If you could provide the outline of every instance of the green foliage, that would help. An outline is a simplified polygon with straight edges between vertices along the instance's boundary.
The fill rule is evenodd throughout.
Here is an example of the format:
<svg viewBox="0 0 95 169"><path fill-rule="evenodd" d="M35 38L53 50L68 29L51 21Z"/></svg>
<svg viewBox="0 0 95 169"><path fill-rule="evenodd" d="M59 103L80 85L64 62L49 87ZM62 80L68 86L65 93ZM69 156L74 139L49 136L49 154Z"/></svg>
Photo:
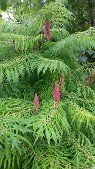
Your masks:
<svg viewBox="0 0 95 169"><path fill-rule="evenodd" d="M73 34L60 41L51 48L51 51L54 56L54 54L58 55L59 53L63 53L61 54L69 56L73 57L71 56L75 57L75 56L77 57L81 55L85 54L85 52L91 53L90 52L93 50L95 50L95 41L94 43L95 37L95 30L94 28L90 28L90 29L86 31Z"/></svg>
<svg viewBox="0 0 95 169"><path fill-rule="evenodd" d="M73 169L75 168L80 169L95 168L95 138L94 134L95 128L95 77L93 78L93 82L90 86L87 82L91 71L93 70L95 75L95 63L81 65L77 60L80 55L82 56L87 53L90 53L95 50L95 29L91 28L83 32L78 32L71 35L69 30L73 16L71 12L65 8L64 4L56 2L48 4L41 9L34 18L31 19L29 25L25 23L19 24L14 23L10 24L2 21L0 25L0 132L0 168L3 169ZM51 40L47 41L44 35L38 33L42 26L44 30L44 23L45 19L49 19L51 26ZM61 95L60 102L56 104L56 109L54 105L53 92L55 82L58 82ZM34 95L36 92L39 97L39 106L35 107L33 103ZM60 79L62 74L64 74L64 86L62 86Z"/></svg>
<svg viewBox="0 0 95 169"><path fill-rule="evenodd" d="M65 37L69 36L69 32L63 28L59 28L61 29L51 29L51 40L54 41L60 41L60 40L65 38Z"/></svg>
<svg viewBox="0 0 95 169"><path fill-rule="evenodd" d="M40 71L41 72L45 73L49 68L50 72L55 72L57 70L60 72L64 71L64 72L68 70L67 64L66 66L63 62L62 62L59 60L53 60L40 56L42 55L33 54L32 56L30 55L26 55L24 58L24 56L17 58L13 61L13 58L12 61L6 63L1 64L0 73L0 82L2 83L4 79L9 82L12 80L14 82L20 81L19 80L19 76L21 79L21 75L23 77L26 72L29 74L30 74L30 72L35 70L36 68L39 75Z"/></svg>

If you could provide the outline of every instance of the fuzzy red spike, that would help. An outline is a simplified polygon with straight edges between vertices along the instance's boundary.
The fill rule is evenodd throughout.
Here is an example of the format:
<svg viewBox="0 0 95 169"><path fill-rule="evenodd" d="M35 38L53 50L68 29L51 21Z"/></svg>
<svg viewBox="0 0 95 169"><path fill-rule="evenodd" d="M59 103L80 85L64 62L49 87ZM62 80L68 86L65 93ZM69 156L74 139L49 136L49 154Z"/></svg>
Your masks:
<svg viewBox="0 0 95 169"><path fill-rule="evenodd" d="M39 99L37 93L36 93L34 97L34 105L35 107L39 105Z"/></svg>
<svg viewBox="0 0 95 169"><path fill-rule="evenodd" d="M56 103L60 101L60 91L58 83L56 81L54 88L53 95L53 99Z"/></svg>
<svg viewBox="0 0 95 169"><path fill-rule="evenodd" d="M45 28L44 32L45 36L48 41L51 39L50 30L50 22L49 21L45 21Z"/></svg>

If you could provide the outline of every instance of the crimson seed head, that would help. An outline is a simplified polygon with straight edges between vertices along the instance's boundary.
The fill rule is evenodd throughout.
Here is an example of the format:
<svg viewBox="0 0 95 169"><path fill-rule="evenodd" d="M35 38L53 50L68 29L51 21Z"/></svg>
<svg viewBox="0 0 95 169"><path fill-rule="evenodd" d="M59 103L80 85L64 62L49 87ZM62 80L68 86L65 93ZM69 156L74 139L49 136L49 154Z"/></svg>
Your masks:
<svg viewBox="0 0 95 169"><path fill-rule="evenodd" d="M60 100L60 91L58 83L56 81L54 88L53 95L53 99L55 102L59 102Z"/></svg>
<svg viewBox="0 0 95 169"><path fill-rule="evenodd" d="M35 94L34 99L34 106L38 106L39 104L39 99L37 94Z"/></svg>

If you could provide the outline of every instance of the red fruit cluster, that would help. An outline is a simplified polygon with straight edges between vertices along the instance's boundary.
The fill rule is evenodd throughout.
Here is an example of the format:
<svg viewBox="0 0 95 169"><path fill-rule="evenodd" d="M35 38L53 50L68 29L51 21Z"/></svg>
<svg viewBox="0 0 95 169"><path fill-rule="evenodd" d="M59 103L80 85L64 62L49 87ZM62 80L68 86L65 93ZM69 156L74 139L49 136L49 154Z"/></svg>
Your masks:
<svg viewBox="0 0 95 169"><path fill-rule="evenodd" d="M93 69L90 73L90 74L87 81L88 85L92 85L92 84L94 80L93 77L94 79L94 74Z"/></svg>
<svg viewBox="0 0 95 169"><path fill-rule="evenodd" d="M45 21L45 28L44 32L45 36L48 41L51 39L50 30L50 22L49 21Z"/></svg>

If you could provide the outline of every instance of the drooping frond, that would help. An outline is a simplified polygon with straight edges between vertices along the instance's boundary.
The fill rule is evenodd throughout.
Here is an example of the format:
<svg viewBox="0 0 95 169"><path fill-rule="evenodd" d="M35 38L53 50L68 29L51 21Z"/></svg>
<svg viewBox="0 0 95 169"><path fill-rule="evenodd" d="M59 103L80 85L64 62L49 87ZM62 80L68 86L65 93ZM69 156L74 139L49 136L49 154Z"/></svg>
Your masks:
<svg viewBox="0 0 95 169"><path fill-rule="evenodd" d="M8 46L15 48L16 51L22 51L20 52L25 53L29 50L32 51L34 46L36 46L36 44L37 44L39 40L41 40L43 36L41 35L37 35L36 37L32 37L31 35L31 39L29 36L25 35L18 35L11 33L12 34L8 33L1 33L0 36L0 43L5 43L6 45L6 43L10 45Z"/></svg>
<svg viewBox="0 0 95 169"><path fill-rule="evenodd" d="M22 76L23 77L26 71L29 75L31 71L33 72L36 68L38 72L38 74L41 72L45 73L48 70L50 70L50 72L54 72L57 71L62 72L62 71L66 72L68 69L67 65L61 61L59 60L52 60L44 57L38 54L30 54L32 55L23 56L19 57L14 60L10 61L4 64L5 63L1 64L0 65L0 83L1 81L1 84L4 79L8 81L9 83L12 79L12 81L17 82L19 80L19 76Z"/></svg>
<svg viewBox="0 0 95 169"><path fill-rule="evenodd" d="M40 138L44 137L48 140L47 141L49 145L52 140L53 140L56 144L58 140L59 142L62 137L63 133L65 133L65 132L69 134L69 130L70 130L69 124L67 120L65 112L62 108L61 102L55 110L54 107L54 106L52 101L52 99L50 103L48 102L44 105L42 111L38 116L33 119L33 129L35 134L36 140L36 141ZM44 109L44 113L43 111Z"/></svg>
<svg viewBox="0 0 95 169"><path fill-rule="evenodd" d="M68 106L67 110L68 108L68 112L69 114L67 115L70 115L72 120L71 119L72 123L73 128L74 127L76 126L77 128L76 127L77 132L79 131L83 132L83 134L87 136L92 142L95 142L94 130L95 128L95 117L94 112L91 112L81 107L75 103L70 101L69 103L68 101Z"/></svg>
<svg viewBox="0 0 95 169"><path fill-rule="evenodd" d="M69 32L63 28L57 29L58 28L53 29L55 28L51 29L51 40L54 41L60 41L60 40L65 38L69 36Z"/></svg>
<svg viewBox="0 0 95 169"><path fill-rule="evenodd" d="M95 49L95 29L93 28L94 29L90 29L86 31L73 34L62 40L56 43L51 49L52 54L56 54L57 55L63 53L63 54L71 57L72 56L78 56L83 54L87 51L90 52Z"/></svg>
<svg viewBox="0 0 95 169"><path fill-rule="evenodd" d="M7 98L5 99L0 98L0 117L4 117L2 116L7 117L25 117L25 115L28 116L28 115L30 116L32 114L33 104L27 100L26 102L26 100L24 101L20 99Z"/></svg>
<svg viewBox="0 0 95 169"><path fill-rule="evenodd" d="M19 35L17 34L24 35L31 36L31 34L29 30L28 29L28 25L24 24L26 23L22 24L18 24L14 22L9 22L3 21L1 22L0 20L0 34L3 33L11 33L15 34Z"/></svg>

